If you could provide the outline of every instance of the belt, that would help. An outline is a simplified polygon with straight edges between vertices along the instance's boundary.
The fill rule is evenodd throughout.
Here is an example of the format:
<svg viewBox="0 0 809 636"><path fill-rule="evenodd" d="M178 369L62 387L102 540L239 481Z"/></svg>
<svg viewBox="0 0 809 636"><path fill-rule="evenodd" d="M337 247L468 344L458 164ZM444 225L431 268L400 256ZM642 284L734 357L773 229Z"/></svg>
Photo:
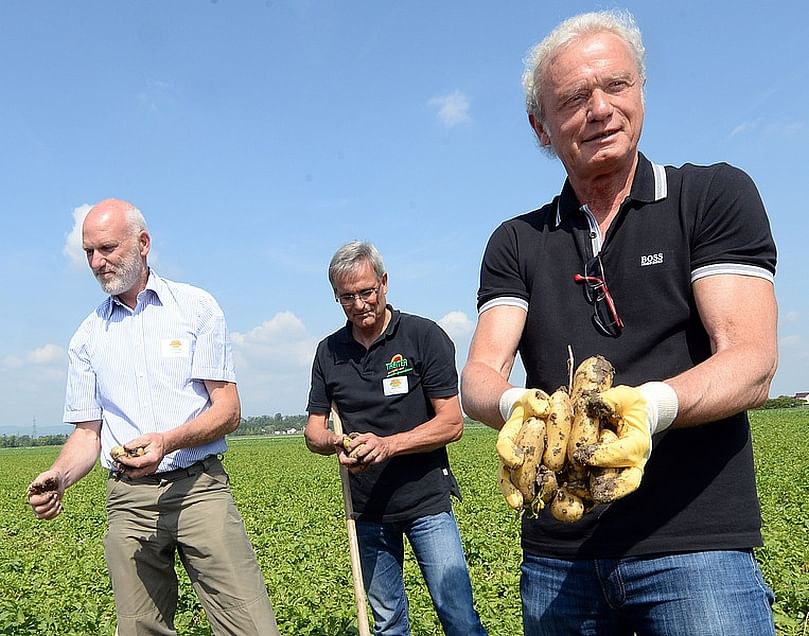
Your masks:
<svg viewBox="0 0 809 636"><path fill-rule="evenodd" d="M219 455L211 455L186 467L175 469L141 477L134 478L127 476L125 472L109 470L109 477L118 480L124 480L131 483L158 484L177 481L189 477L205 472L216 463L220 461Z"/></svg>

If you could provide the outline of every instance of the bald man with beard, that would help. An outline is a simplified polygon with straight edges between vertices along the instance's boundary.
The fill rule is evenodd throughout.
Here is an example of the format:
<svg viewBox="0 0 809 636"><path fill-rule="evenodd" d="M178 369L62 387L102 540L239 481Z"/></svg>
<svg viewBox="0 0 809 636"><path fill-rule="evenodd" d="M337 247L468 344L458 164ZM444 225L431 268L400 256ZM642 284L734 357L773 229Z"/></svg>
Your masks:
<svg viewBox="0 0 809 636"><path fill-rule="evenodd" d="M115 598L119 636L173 634L178 592L174 563L178 554L204 607L214 634L272 636L279 634L259 565L229 488L229 478L219 458L227 450L225 435L239 427L240 405L225 318L215 299L202 289L160 278L146 263L152 242L143 215L132 203L110 198L92 207L82 226L82 243L90 269L108 296L82 323L71 339L64 421L76 426L53 465L34 479L27 498L38 519L53 519L63 511L64 492L92 470L98 458L109 473L107 484L108 531L103 542Z"/></svg>

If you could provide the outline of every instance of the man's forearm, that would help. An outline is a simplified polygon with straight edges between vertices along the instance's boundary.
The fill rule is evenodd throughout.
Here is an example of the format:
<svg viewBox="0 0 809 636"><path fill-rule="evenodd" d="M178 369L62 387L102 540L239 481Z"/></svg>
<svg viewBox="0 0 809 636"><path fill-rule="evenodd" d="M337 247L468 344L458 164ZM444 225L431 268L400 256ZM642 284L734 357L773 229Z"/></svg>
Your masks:
<svg viewBox="0 0 809 636"><path fill-rule="evenodd" d="M678 427L699 425L719 420L760 404L767 399L771 382L777 366L777 307L772 282L760 278L728 275L701 278L694 285L695 298L700 315L711 342L712 354L709 358L692 368L674 377L665 380L677 393L679 404L679 414L673 425ZM737 306L738 297L747 301L743 312Z"/></svg>
<svg viewBox="0 0 809 636"><path fill-rule="evenodd" d="M304 438L308 449L312 452L323 455L330 455L336 452L335 444L340 440L337 434L328 429L328 415L314 413L309 415L304 432Z"/></svg>
<svg viewBox="0 0 809 636"><path fill-rule="evenodd" d="M464 412L473 419L498 430L502 427L503 421L499 408L499 399L503 392L512 386L498 373L490 367L482 363L472 361L467 364L463 371L461 396Z"/></svg>
<svg viewBox="0 0 809 636"><path fill-rule="evenodd" d="M100 454L100 441L99 436L100 422L76 423L76 429L68 438L58 456L50 469L61 474L63 485L65 489L77 482L92 470Z"/></svg>
<svg viewBox="0 0 809 636"><path fill-rule="evenodd" d="M507 305L500 305L486 310L479 315L478 322L470 347L468 359L462 374L462 383L461 394L464 411L472 418L498 430L502 427L504 422L500 412L499 403L501 395L512 386L508 382L514 364L519 342L525 325L527 313L523 308Z"/></svg>
<svg viewBox="0 0 809 636"><path fill-rule="evenodd" d="M209 443L221 438L238 428L239 420L232 411L223 412L213 407L194 419L182 425L163 434L164 442L164 455L182 448L192 448Z"/></svg>
<svg viewBox="0 0 809 636"><path fill-rule="evenodd" d="M335 446L336 434L332 433L329 431L324 431L319 434L313 434L310 432L306 432L305 437L305 441L308 449L315 453L323 455L330 455L335 453Z"/></svg>
<svg viewBox="0 0 809 636"><path fill-rule="evenodd" d="M162 435L163 455L182 448L192 448L212 442L237 429L241 418L240 401L235 383L205 381L211 400L210 407L195 418L175 428L168 431Z"/></svg>
<svg viewBox="0 0 809 636"><path fill-rule="evenodd" d="M456 420L436 417L406 432L395 434L387 438L392 445L394 455L402 455L418 453L426 453L458 440L463 434L463 420L461 416Z"/></svg>
<svg viewBox="0 0 809 636"><path fill-rule="evenodd" d="M674 425L678 427L694 426L715 421L757 406L767 399L770 385L776 366L775 356L764 353L759 347L736 347L716 354L701 364L667 381L677 393L679 401L679 412Z"/></svg>

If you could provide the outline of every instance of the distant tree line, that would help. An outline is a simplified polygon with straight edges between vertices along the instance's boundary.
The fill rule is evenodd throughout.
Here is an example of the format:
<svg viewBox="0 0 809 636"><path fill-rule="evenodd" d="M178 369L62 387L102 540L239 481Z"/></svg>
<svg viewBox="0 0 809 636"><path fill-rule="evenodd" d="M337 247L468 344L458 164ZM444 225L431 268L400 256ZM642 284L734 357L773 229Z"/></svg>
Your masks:
<svg viewBox="0 0 809 636"><path fill-rule="evenodd" d="M67 434L49 435L33 437L30 435L4 435L0 435L0 448L32 447L41 446L55 446L64 444L68 436Z"/></svg>
<svg viewBox="0 0 809 636"><path fill-rule="evenodd" d="M228 435L233 436L247 436L280 434L291 432L302 432L307 420L307 415L290 415L286 416L279 413L272 416L268 415L254 416L242 419L239 428Z"/></svg>
<svg viewBox="0 0 809 636"><path fill-rule="evenodd" d="M757 408L762 409L789 408L801 407L805 407L809 406L806 401L788 396L783 395L775 398L768 399L765 403Z"/></svg>
<svg viewBox="0 0 809 636"><path fill-rule="evenodd" d="M301 433L306 425L307 415L292 415L286 416L279 413L272 416L266 415L243 418L238 429L228 435L233 436L253 436L294 433ZM465 426L483 426L483 425L465 416L464 421Z"/></svg>

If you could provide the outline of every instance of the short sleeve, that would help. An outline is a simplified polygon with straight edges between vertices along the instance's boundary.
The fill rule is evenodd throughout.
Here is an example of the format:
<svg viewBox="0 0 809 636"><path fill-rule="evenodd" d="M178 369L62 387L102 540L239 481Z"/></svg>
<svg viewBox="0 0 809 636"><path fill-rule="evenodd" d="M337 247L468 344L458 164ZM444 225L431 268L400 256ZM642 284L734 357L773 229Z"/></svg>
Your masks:
<svg viewBox="0 0 809 636"><path fill-rule="evenodd" d="M72 423L102 420L102 408L98 399L96 375L91 365L88 348L89 340L90 321L86 320L79 328L71 339L68 349L68 371L63 422Z"/></svg>
<svg viewBox="0 0 809 636"><path fill-rule="evenodd" d="M458 394L458 375L455 360L455 346L449 337L439 325L431 321L427 321L428 325L426 342L424 346L423 359L422 383L425 395L429 398L451 397Z"/></svg>
<svg viewBox="0 0 809 636"><path fill-rule="evenodd" d="M224 314L215 299L207 293L201 293L197 302L195 330L195 342L191 373L193 378L199 380L210 380L230 382L235 382L236 378L232 355L232 350Z"/></svg>
<svg viewBox="0 0 809 636"><path fill-rule="evenodd" d="M324 413L330 412L331 402L327 393L326 383L320 361L321 344L318 349L312 364L311 381L307 407L307 412L312 413Z"/></svg>
<svg viewBox="0 0 809 636"><path fill-rule="evenodd" d="M480 285L477 297L477 307L479 311L488 303L499 298L508 298L520 301L527 306L529 295L524 278L521 274L519 260L518 243L515 228L511 225L504 223L499 226L489 239L482 262L480 276Z"/></svg>
<svg viewBox="0 0 809 636"><path fill-rule="evenodd" d="M705 200L695 230L691 264L692 280L713 273L749 274L772 278L776 268L776 249L764 205L755 184L745 172L727 164L719 164L705 193Z"/></svg>

